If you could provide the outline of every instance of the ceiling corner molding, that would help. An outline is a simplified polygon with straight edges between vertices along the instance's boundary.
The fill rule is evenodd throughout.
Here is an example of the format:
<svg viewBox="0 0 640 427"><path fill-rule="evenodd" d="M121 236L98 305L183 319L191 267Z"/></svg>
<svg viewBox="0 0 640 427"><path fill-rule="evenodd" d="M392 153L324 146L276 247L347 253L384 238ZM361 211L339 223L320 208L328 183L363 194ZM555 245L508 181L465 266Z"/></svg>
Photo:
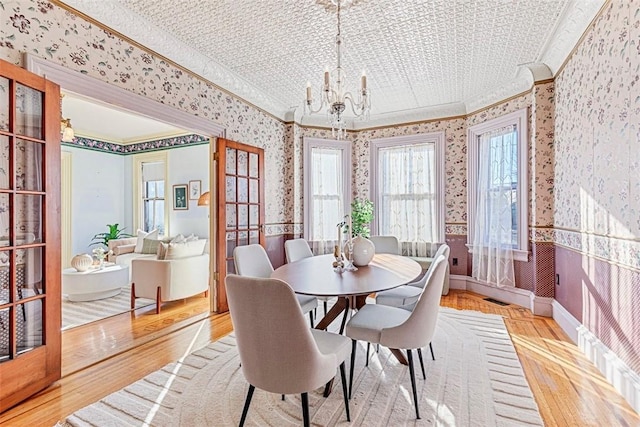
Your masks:
<svg viewBox="0 0 640 427"><path fill-rule="evenodd" d="M530 63L526 64L523 64L523 67L529 70L531 73L534 83L547 80L553 79L553 74L550 68L546 64L542 63Z"/></svg>
<svg viewBox="0 0 640 427"><path fill-rule="evenodd" d="M566 7L560 20L554 31L549 36L547 44L543 50L539 60L541 62L547 64L554 76L557 74L597 15L608 0L572 0Z"/></svg>
<svg viewBox="0 0 640 427"><path fill-rule="evenodd" d="M284 121L287 107L271 99L262 91L216 61L200 53L186 44L163 31L135 13L115 1L108 1L64 0L64 3L113 30L134 41L138 44L169 59L184 68L202 77L230 94L258 107L279 119Z"/></svg>

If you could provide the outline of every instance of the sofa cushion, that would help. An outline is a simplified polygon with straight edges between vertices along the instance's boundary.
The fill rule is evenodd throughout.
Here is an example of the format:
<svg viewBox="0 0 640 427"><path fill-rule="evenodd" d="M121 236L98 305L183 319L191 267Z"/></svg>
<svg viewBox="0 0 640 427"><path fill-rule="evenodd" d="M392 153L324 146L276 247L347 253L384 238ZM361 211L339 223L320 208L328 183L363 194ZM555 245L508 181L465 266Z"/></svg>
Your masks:
<svg viewBox="0 0 640 427"><path fill-rule="evenodd" d="M206 239L201 239L187 242L177 243L169 243L166 248L166 252L163 260L179 259L193 256L203 255L206 243Z"/></svg>
<svg viewBox="0 0 640 427"><path fill-rule="evenodd" d="M153 259L157 258L155 254L140 254L132 252L121 255L117 256L115 260L116 264L129 267L129 276L131 279L131 272L132 260L137 259Z"/></svg>
<svg viewBox="0 0 640 427"><path fill-rule="evenodd" d="M148 233L142 230L138 229L137 232L137 239L135 248L134 252L137 253L142 253L143 244L145 238L152 239L157 239L158 237L158 230L156 229L149 232Z"/></svg>
<svg viewBox="0 0 640 427"><path fill-rule="evenodd" d="M157 254L159 245L161 241L156 239L144 238L143 240L143 244L141 252L143 254Z"/></svg>
<svg viewBox="0 0 640 427"><path fill-rule="evenodd" d="M116 246L112 249L113 255L117 256L126 254L127 253L133 253L135 249L135 244L130 244L128 245L122 245Z"/></svg>

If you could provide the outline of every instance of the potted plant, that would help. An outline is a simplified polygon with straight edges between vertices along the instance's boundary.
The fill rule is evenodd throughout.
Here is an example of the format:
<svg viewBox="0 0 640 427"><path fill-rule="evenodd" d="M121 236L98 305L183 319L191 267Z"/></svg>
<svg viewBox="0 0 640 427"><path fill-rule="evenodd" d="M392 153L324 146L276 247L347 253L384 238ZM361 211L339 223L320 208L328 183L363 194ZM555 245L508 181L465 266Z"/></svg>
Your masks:
<svg viewBox="0 0 640 427"><path fill-rule="evenodd" d="M128 237L134 237L130 234L123 232L124 228L120 229L119 224L115 224L107 224L109 231L107 232L99 233L93 236L92 240L89 246L100 244L105 245L103 246L108 247L108 242L113 239L116 239Z"/></svg>
<svg viewBox="0 0 640 427"><path fill-rule="evenodd" d="M375 250L375 245L367 238L371 236L369 225L373 219L374 205L369 199L355 199L351 204L351 209L350 228L347 224L348 232L351 237L347 244L352 253L350 255L354 265L359 266L366 266L373 258Z"/></svg>
<svg viewBox="0 0 640 427"><path fill-rule="evenodd" d="M351 211L352 229L351 231L352 237L361 236L365 238L370 237L370 230L369 226L373 218L374 205L370 200L366 199L358 200L360 199L355 199L351 204Z"/></svg>

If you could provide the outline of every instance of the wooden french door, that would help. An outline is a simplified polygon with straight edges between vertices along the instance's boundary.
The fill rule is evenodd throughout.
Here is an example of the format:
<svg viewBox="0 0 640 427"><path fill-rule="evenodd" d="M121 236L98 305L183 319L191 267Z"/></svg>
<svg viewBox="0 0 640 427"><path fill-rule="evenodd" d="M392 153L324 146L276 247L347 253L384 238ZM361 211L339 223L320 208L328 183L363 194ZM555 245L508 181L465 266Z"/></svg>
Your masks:
<svg viewBox="0 0 640 427"><path fill-rule="evenodd" d="M46 387L60 378L61 370L60 207L60 94L58 85L9 63L0 60L0 413Z"/></svg>
<svg viewBox="0 0 640 427"><path fill-rule="evenodd" d="M233 250L237 246L259 243L265 246L264 221L265 202L264 189L264 150L259 148L221 138L217 140L217 170L216 174L217 186L217 213L218 217L217 244L217 270L219 279L216 284L217 304L217 312L229 311L224 284L224 279L227 274L235 273Z"/></svg>

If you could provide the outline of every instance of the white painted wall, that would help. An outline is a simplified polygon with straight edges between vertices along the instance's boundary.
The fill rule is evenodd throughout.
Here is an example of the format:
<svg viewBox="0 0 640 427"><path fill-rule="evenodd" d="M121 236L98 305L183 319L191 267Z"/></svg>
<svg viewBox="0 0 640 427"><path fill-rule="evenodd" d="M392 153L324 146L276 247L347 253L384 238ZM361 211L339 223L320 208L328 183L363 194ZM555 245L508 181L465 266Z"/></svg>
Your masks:
<svg viewBox="0 0 640 427"><path fill-rule="evenodd" d="M122 227L126 227L126 232L133 234L137 231L132 229L133 220L132 203L132 156L125 156L67 146L63 146L61 150L70 152L72 157L72 188L71 192L72 250L73 255L85 252L89 253L96 246L89 247L90 239L97 233L108 231L106 224L118 223ZM187 184L191 180L201 180L201 188L203 192L209 190L209 145L188 146L168 150L167 203L171 203L172 185L177 184ZM180 233L184 235L194 234L201 237L209 237L208 208L198 207L196 200L190 200L188 210L169 210L169 234L174 236Z"/></svg>
<svg viewBox="0 0 640 427"><path fill-rule="evenodd" d="M209 146L205 144L196 146L176 148L169 150L167 191L172 192L174 184L188 184L192 180L201 180L201 192L209 191ZM169 216L170 235L174 236L178 234L188 235L192 233L203 238L208 238L209 232L208 207L197 206L197 200L189 200L189 210L173 210L171 205Z"/></svg>
<svg viewBox="0 0 640 427"><path fill-rule="evenodd" d="M61 150L71 152L71 160L72 170L71 179L72 187L71 191L72 253L77 254L91 251L95 246L89 247L92 238L95 234L108 231L106 224L118 223L122 226L126 226L125 207L123 192L125 185L124 165L126 157L119 155L111 154L73 147L63 146Z"/></svg>

